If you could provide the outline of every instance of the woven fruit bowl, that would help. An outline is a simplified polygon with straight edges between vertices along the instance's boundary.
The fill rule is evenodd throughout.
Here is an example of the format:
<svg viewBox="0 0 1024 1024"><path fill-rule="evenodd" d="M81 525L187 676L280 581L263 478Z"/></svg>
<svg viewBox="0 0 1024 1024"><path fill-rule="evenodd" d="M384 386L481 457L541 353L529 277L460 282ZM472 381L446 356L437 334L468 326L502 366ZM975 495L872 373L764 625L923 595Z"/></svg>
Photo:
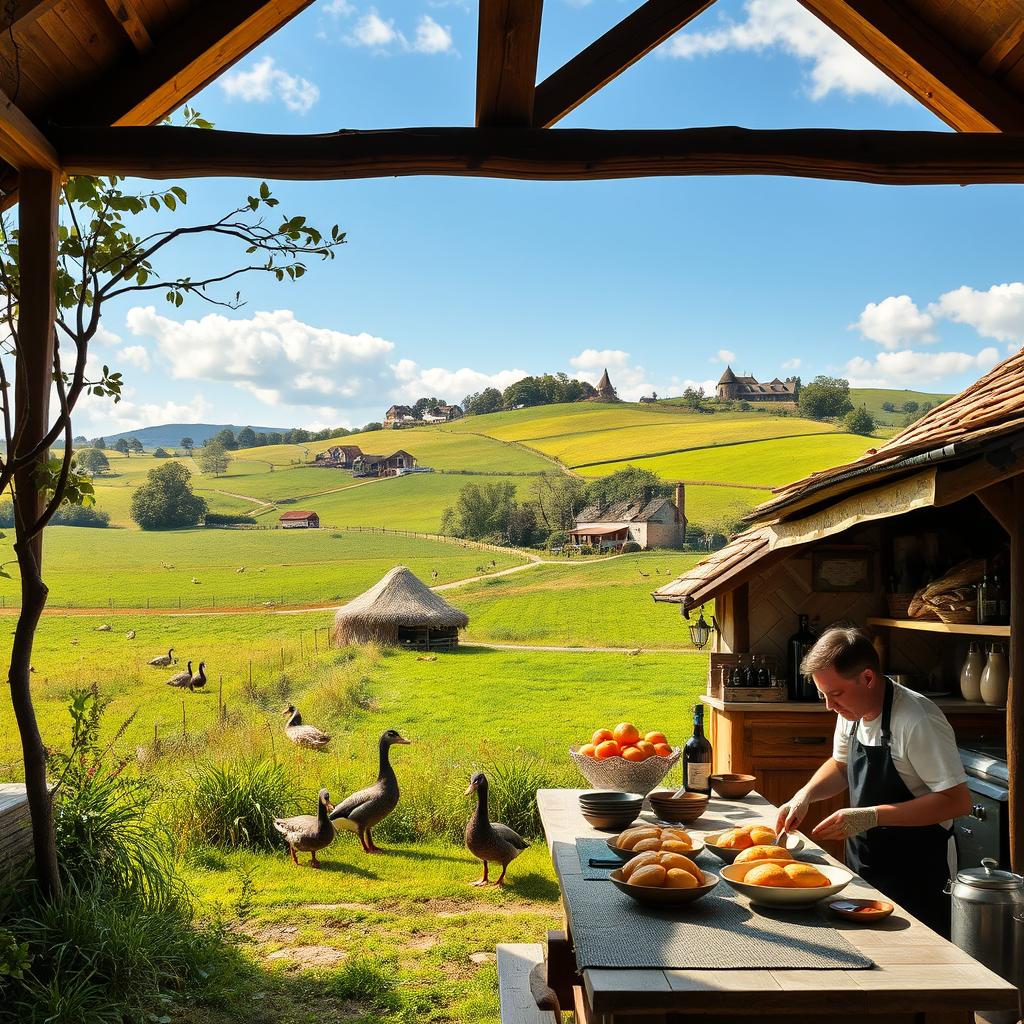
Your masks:
<svg viewBox="0 0 1024 1024"><path fill-rule="evenodd" d="M601 759L580 754L578 745L570 746L570 754L580 771L593 788L647 794L661 783L681 756L681 748L673 748L670 756L653 755L640 762L629 761L619 756Z"/></svg>

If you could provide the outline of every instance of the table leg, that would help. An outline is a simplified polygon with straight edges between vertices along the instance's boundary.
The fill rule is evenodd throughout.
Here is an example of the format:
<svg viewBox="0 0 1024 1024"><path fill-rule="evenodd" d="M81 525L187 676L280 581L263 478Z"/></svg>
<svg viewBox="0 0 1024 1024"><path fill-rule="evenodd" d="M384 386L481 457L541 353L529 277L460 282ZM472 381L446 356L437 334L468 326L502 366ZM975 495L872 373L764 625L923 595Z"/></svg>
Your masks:
<svg viewBox="0 0 1024 1024"><path fill-rule="evenodd" d="M573 988L582 985L582 980L578 973L574 951L567 932L550 930L547 937L547 984L555 992L562 1007L568 1007L574 1005Z"/></svg>

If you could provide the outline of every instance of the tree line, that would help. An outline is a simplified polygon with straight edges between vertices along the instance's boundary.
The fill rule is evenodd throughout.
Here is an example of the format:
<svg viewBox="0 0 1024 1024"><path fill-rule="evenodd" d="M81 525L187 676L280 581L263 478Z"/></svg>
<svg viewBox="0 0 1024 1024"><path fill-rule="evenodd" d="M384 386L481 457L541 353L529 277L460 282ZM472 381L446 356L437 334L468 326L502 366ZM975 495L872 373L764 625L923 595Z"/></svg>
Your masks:
<svg viewBox="0 0 1024 1024"><path fill-rule="evenodd" d="M598 393L591 383L568 377L564 372L525 377L511 384L502 391L492 387L468 395L463 399L462 406L465 415L481 415L496 412L552 404L569 403L595 397Z"/></svg>

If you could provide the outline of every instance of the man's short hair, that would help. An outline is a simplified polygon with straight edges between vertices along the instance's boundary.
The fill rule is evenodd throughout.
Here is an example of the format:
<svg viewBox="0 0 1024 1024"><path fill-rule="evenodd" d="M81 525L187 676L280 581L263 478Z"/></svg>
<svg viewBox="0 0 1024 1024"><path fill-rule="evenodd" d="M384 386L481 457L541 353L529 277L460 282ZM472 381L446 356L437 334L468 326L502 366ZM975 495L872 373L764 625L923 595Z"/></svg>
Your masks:
<svg viewBox="0 0 1024 1024"><path fill-rule="evenodd" d="M800 666L801 673L811 677L815 672L832 667L844 679L852 679L868 668L881 676L881 665L877 651L864 631L854 626L835 625L828 628L805 655Z"/></svg>

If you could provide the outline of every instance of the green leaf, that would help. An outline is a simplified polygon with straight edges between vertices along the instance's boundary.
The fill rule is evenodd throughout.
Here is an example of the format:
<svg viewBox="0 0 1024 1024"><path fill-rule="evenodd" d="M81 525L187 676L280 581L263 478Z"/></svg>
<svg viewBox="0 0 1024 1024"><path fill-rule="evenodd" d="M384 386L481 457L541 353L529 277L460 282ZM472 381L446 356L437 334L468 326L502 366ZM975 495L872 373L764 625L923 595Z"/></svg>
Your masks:
<svg viewBox="0 0 1024 1024"><path fill-rule="evenodd" d="M260 197L265 200L270 197L270 191L269 187L266 182L262 182L259 189L260 193Z"/></svg>

